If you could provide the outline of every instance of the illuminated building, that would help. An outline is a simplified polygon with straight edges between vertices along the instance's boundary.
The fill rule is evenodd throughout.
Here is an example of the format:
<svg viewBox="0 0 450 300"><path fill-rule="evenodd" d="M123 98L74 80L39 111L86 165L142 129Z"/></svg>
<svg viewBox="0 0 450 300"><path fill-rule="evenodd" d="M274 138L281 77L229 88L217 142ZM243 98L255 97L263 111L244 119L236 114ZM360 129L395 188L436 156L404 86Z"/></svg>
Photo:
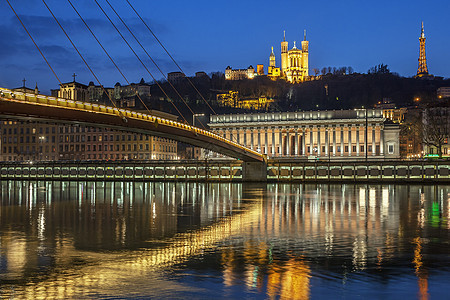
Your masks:
<svg viewBox="0 0 450 300"><path fill-rule="evenodd" d="M253 98L239 98L239 91L232 91L232 90L225 93L220 93L216 95L216 99L219 106L226 107L230 107L246 109L261 110L267 110L272 103L274 102L273 99L269 99L263 95L257 98L251 97Z"/></svg>
<svg viewBox="0 0 450 300"><path fill-rule="evenodd" d="M370 159L399 158L399 126L384 118L381 110L371 110L360 109L356 110L326 111L293 112L217 115L211 117L209 125L214 132L222 136L254 150L272 157L292 157L322 159Z"/></svg>
<svg viewBox="0 0 450 300"><path fill-rule="evenodd" d="M306 39L306 32L305 30L303 42L301 40L301 49L297 48L295 40L292 49L288 49L289 45L285 38L285 34L283 40L281 43L281 68L276 67L276 59L273 47L269 58L268 77L274 80L282 78L291 83L297 83L309 80L309 43ZM257 71L255 74L255 69L251 66L246 69L232 69L229 65L225 71L225 80L232 80L253 79L256 75L259 76L264 75L263 65L257 65Z"/></svg>
<svg viewBox="0 0 450 300"><path fill-rule="evenodd" d="M105 128L98 128L81 125L49 124L28 121L6 120L0 123L1 144L0 151L0 161L44 161L67 160L172 160L177 159L177 142L169 139L142 134L121 131Z"/></svg>
<svg viewBox="0 0 450 300"><path fill-rule="evenodd" d="M264 75L264 65L262 64L258 64L257 67L257 75L260 76Z"/></svg>
<svg viewBox="0 0 450 300"><path fill-rule="evenodd" d="M238 100L238 96L239 92L230 90L230 91L223 93L219 93L216 95L216 99L219 106L226 107L235 107L235 104L236 106Z"/></svg>
<svg viewBox="0 0 450 300"><path fill-rule="evenodd" d="M249 79L253 79L255 76L255 69L251 65L246 69L233 69L229 66L226 68L225 73L225 79L228 80L236 80Z"/></svg>
<svg viewBox="0 0 450 300"><path fill-rule="evenodd" d="M306 39L306 30L304 34L304 39L301 43L301 49L296 48L296 43L294 40L294 45L292 49L288 50L288 42L286 41L284 36L283 42L281 42L281 76L289 82L293 83L302 82L308 80L309 73L308 70L309 48L309 43Z"/></svg>
<svg viewBox="0 0 450 300"><path fill-rule="evenodd" d="M60 84L60 88L56 90L52 90L52 96L61 98L74 100L77 101L88 101L89 99L88 86L85 85L74 80L73 82L64 83Z"/></svg>
<svg viewBox="0 0 450 300"><path fill-rule="evenodd" d="M276 67L276 60L275 55L273 51L273 47L272 46L271 51L272 49L269 59L268 76L273 80L275 80L280 77L281 73L280 70L281 69Z"/></svg>

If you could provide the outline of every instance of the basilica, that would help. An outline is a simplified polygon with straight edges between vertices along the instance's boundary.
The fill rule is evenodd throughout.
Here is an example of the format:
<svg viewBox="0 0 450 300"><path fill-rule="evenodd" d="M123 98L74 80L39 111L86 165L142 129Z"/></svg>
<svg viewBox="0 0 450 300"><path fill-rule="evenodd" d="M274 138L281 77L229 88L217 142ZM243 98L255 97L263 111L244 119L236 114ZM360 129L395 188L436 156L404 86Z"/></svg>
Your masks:
<svg viewBox="0 0 450 300"><path fill-rule="evenodd" d="M267 76L274 80L280 79L284 79L289 82L293 83L297 83L309 80L308 64L309 50L308 52L309 43L306 39L306 29L304 33L304 38L301 42L301 47L297 48L295 40L292 47L289 51L289 45L285 37L285 32L281 46L281 67L276 67L276 59L274 51L272 46L272 51L269 57L269 64ZM225 71L225 79L229 80L252 79L255 77L264 75L263 66L258 64L256 71L251 65L246 69L232 69L229 65Z"/></svg>

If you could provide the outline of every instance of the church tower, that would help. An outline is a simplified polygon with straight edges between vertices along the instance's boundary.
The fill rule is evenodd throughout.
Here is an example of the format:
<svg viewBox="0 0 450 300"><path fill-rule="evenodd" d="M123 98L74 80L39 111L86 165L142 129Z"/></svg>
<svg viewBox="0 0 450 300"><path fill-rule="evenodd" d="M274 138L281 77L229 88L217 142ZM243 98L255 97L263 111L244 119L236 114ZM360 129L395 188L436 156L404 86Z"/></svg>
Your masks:
<svg viewBox="0 0 450 300"><path fill-rule="evenodd" d="M281 43L281 75L284 77L287 75L285 74L289 66L288 63L288 43L285 38L285 30L284 32L284 37L282 42Z"/></svg>
<svg viewBox="0 0 450 300"><path fill-rule="evenodd" d="M426 59L425 46L426 38L425 38L423 22L422 21L421 35L419 39L420 45L420 49L419 60L418 58L419 63L416 77L420 77L429 76Z"/></svg>
<svg viewBox="0 0 450 300"><path fill-rule="evenodd" d="M273 46L271 49L272 51L269 58L269 65L270 67L274 67L276 66L275 55L273 50Z"/></svg>
<svg viewBox="0 0 450 300"><path fill-rule="evenodd" d="M309 55L308 50L309 46L309 42L306 39L306 30L304 30L304 39L301 43L302 47L302 62L303 80L305 80L309 75L309 70L308 72L309 66L308 61Z"/></svg>

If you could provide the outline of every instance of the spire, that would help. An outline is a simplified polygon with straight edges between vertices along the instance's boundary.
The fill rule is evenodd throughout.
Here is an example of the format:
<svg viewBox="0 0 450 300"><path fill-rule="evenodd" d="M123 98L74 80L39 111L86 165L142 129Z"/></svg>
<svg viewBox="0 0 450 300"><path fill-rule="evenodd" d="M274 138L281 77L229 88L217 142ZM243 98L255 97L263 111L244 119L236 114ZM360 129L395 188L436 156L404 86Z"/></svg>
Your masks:
<svg viewBox="0 0 450 300"><path fill-rule="evenodd" d="M424 29L423 21L422 20L421 33L421 38L425 38Z"/></svg>
<svg viewBox="0 0 450 300"><path fill-rule="evenodd" d="M304 41L306 41L306 28L304 31Z"/></svg>
<svg viewBox="0 0 450 300"><path fill-rule="evenodd" d="M294 41L294 44L293 49L296 49L296 41Z"/></svg>
<svg viewBox="0 0 450 300"><path fill-rule="evenodd" d="M271 50L272 54L274 54L273 46L272 45Z"/></svg>
<svg viewBox="0 0 450 300"><path fill-rule="evenodd" d="M283 37L284 35L283 40L284 42L285 40L285 29L283 32Z"/></svg>

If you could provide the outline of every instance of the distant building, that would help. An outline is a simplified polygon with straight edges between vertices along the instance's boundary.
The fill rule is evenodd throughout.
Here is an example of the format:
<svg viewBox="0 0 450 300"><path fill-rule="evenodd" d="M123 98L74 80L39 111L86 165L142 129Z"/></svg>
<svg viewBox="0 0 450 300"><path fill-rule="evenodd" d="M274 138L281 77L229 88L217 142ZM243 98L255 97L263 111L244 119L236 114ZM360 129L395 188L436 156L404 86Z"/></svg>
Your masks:
<svg viewBox="0 0 450 300"><path fill-rule="evenodd" d="M202 71L198 71L200 72L196 72L195 75L196 78L202 78L206 77L210 78L209 77L206 72Z"/></svg>
<svg viewBox="0 0 450 300"><path fill-rule="evenodd" d="M450 87L441 87L437 89L437 97L440 99L446 98L450 98Z"/></svg>
<svg viewBox="0 0 450 300"><path fill-rule="evenodd" d="M239 97L239 92L230 90L231 91L219 93L216 96L216 100L219 106L224 107L236 107Z"/></svg>
<svg viewBox="0 0 450 300"><path fill-rule="evenodd" d="M450 107L433 107L431 108L427 108L423 110L422 118L423 122L423 140L424 156L437 157L441 154L446 157L450 157L450 144L449 140L450 136Z"/></svg>
<svg viewBox="0 0 450 300"><path fill-rule="evenodd" d="M399 139L400 127L383 117L381 110L361 110L320 111L269 113L219 115L211 116L209 126L217 134L266 155L270 157L291 157L321 159L376 159L399 158Z"/></svg>
<svg viewBox="0 0 450 300"><path fill-rule="evenodd" d="M0 122L0 161L46 161L69 160L172 160L177 159L177 142L166 138L122 131L106 128L98 128L81 125L49 124L29 121L5 120Z"/></svg>
<svg viewBox="0 0 450 300"><path fill-rule="evenodd" d="M169 72L167 76L167 80L172 83L178 83L180 82L186 77L184 73L180 72Z"/></svg>
<svg viewBox="0 0 450 300"><path fill-rule="evenodd" d="M310 80L309 73L309 41L306 40L306 32L305 30L303 42L301 40L301 49L297 48L295 40L293 46L289 51L288 47L288 43L285 39L285 34L283 40L281 43L281 67L276 67L276 59L272 46L272 51L269 57L268 77L273 80L280 79L280 78L292 83L296 83ZM264 75L263 65L259 64L258 63L256 73L254 68L251 66L247 69L232 69L229 65L225 71L225 80L232 80L253 79L256 75L260 76Z"/></svg>
<svg viewBox="0 0 450 300"><path fill-rule="evenodd" d="M233 69L229 66L226 68L225 73L225 79L228 80L236 80L249 79L253 79L255 76L255 69L251 65L246 69Z"/></svg>
<svg viewBox="0 0 450 300"><path fill-rule="evenodd" d="M85 85L81 83L74 81L70 82L60 84L60 88L55 90L52 90L52 96L77 101L89 101L90 99L89 97L88 86Z"/></svg>
<svg viewBox="0 0 450 300"><path fill-rule="evenodd" d="M264 74L264 65L262 64L258 64L257 66L257 70L256 72L258 76L263 76Z"/></svg>
<svg viewBox="0 0 450 300"><path fill-rule="evenodd" d="M51 90L51 96L78 101L95 102L104 103L108 105L111 105L111 100L115 102L118 107L122 107L133 108L137 106L136 97L143 99L151 96L150 89L150 85L146 83L141 79L140 83L133 83L123 86L117 82L114 88L99 86L101 85L96 85L91 81L88 86L75 81L61 84L59 89L55 89Z"/></svg>
<svg viewBox="0 0 450 300"><path fill-rule="evenodd" d="M407 108L403 107L401 108L397 108L395 104L388 98L384 98L383 101L378 102L375 106L376 109L382 109L383 113L383 117L387 118L395 123L401 123L404 121L406 113L407 113Z"/></svg>

